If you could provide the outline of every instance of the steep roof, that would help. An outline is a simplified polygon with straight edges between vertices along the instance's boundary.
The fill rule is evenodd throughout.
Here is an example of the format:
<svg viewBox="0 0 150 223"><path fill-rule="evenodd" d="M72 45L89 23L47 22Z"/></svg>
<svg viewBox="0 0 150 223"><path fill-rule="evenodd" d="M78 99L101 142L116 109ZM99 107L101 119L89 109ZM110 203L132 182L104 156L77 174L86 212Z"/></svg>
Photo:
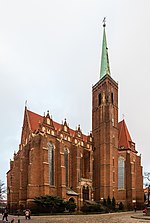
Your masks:
<svg viewBox="0 0 150 223"><path fill-rule="evenodd" d="M103 23L104 23L103 26L104 27L103 34L102 50L101 61L100 75L100 79L101 79L106 75L110 75L110 68L109 63L108 50L106 38L106 35L105 26L106 28L105 17Z"/></svg>
<svg viewBox="0 0 150 223"><path fill-rule="evenodd" d="M31 111L27 110L27 114L28 116L31 129L32 133L33 132L38 129L39 125L39 123L42 123L43 121L43 117Z"/></svg>
<svg viewBox="0 0 150 223"><path fill-rule="evenodd" d="M127 149L127 148L131 148L131 143L133 143L130 135L128 129L124 120L122 120L122 121L118 123L119 135L119 148L123 147Z"/></svg>
<svg viewBox="0 0 150 223"><path fill-rule="evenodd" d="M42 116L27 109L27 114L29 122L30 127L32 132L35 132L33 131L38 130L39 126L39 123L43 123L43 116ZM57 131L59 131L62 127L62 125L54 121L53 122L54 126ZM70 133L73 137L75 134L75 130L69 128ZM83 134L82 133L83 137L83 140L86 141L87 141L87 136Z"/></svg>

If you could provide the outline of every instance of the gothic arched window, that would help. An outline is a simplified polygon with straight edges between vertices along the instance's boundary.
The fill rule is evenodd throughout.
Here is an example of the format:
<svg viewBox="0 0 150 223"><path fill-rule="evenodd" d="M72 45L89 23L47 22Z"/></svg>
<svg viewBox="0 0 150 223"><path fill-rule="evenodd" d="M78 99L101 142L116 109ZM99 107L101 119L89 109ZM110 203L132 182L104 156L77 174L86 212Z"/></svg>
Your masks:
<svg viewBox="0 0 150 223"><path fill-rule="evenodd" d="M124 171L125 167L125 162L123 157L119 157L118 160L118 189L124 189L124 173L125 169Z"/></svg>
<svg viewBox="0 0 150 223"><path fill-rule="evenodd" d="M69 155L68 150L66 147L64 150L64 158L65 170L65 174L66 186L69 186Z"/></svg>
<svg viewBox="0 0 150 223"><path fill-rule="evenodd" d="M54 185L54 147L52 143L50 141L48 144L48 156L49 170L49 183L50 185Z"/></svg>

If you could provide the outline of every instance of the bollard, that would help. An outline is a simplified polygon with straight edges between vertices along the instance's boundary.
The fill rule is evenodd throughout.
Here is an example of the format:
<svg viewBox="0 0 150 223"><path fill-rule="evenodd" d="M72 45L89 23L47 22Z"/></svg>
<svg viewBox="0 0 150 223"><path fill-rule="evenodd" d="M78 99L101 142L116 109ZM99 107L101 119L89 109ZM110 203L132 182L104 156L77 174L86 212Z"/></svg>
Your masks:
<svg viewBox="0 0 150 223"><path fill-rule="evenodd" d="M20 219L18 219L18 223L20 223Z"/></svg>

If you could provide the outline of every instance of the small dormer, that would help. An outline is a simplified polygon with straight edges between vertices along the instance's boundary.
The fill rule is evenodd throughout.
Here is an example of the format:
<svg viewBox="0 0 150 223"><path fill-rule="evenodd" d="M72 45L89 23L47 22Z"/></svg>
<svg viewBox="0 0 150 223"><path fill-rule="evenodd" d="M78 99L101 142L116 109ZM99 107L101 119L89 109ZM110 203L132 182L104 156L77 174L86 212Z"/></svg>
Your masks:
<svg viewBox="0 0 150 223"><path fill-rule="evenodd" d="M50 125L51 123L50 115L49 114L49 110L47 111L46 120L47 124Z"/></svg>
<svg viewBox="0 0 150 223"><path fill-rule="evenodd" d="M59 130L60 138L64 140L66 140L70 142L71 140L70 129L68 124L67 123L66 118L64 122L62 120L61 128Z"/></svg>
<svg viewBox="0 0 150 223"><path fill-rule="evenodd" d="M62 121L62 131L66 132L67 133L71 133L69 131L69 127L66 121L66 117L64 123Z"/></svg>
<svg viewBox="0 0 150 223"><path fill-rule="evenodd" d="M79 124L78 127L77 131L78 137L82 137L82 132Z"/></svg>
<svg viewBox="0 0 150 223"><path fill-rule="evenodd" d="M49 111L48 109L46 117L44 113L43 120L43 124L45 124L54 129L54 127L52 117L50 117Z"/></svg>
<svg viewBox="0 0 150 223"><path fill-rule="evenodd" d="M83 137L82 132L79 124L75 132L75 137L80 138L82 139Z"/></svg>

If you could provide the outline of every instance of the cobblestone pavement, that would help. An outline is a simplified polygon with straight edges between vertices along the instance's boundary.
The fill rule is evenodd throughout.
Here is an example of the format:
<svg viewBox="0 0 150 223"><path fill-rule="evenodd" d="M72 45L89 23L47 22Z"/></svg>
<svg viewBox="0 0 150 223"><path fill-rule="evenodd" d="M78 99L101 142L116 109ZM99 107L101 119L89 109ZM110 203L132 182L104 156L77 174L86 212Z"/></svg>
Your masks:
<svg viewBox="0 0 150 223"><path fill-rule="evenodd" d="M19 219L20 219L20 223L29 223L30 220L30 223L140 223L138 222L143 223L149 222L150 223L150 220L146 220L140 219L131 218L131 216L141 216L142 218L142 213L140 212L135 213L133 212L129 212L125 213L120 213L104 214L86 215L68 215L42 216L31 216L31 219L29 220L25 220L24 216L20 216ZM18 223L18 217L14 216L9 216L8 219L10 222L14 217L16 222Z"/></svg>

